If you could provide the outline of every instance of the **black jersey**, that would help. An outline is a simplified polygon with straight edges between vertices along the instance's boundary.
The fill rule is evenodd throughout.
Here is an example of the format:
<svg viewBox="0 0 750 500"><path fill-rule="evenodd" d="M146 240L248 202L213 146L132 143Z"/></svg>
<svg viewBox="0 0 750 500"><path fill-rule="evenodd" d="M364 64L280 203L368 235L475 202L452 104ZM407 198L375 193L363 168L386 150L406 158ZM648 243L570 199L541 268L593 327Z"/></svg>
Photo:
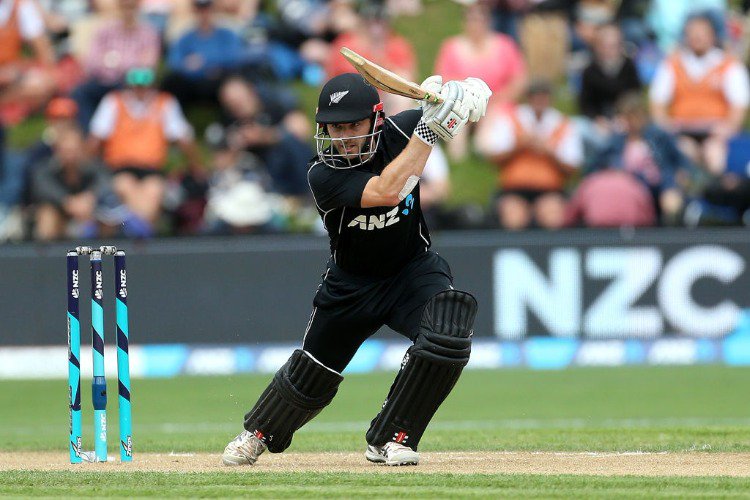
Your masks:
<svg viewBox="0 0 750 500"><path fill-rule="evenodd" d="M346 272L358 275L374 277L386 277L395 274L416 255L427 250L430 245L430 239L420 206L419 183L396 207L383 207L361 208L361 198L367 182L382 171L406 146L422 114L420 109L406 111L385 119L377 152L369 161L358 167L346 169L336 169L328 166L316 157L308 165L308 180L319 212L330 238L331 253L334 263Z"/></svg>

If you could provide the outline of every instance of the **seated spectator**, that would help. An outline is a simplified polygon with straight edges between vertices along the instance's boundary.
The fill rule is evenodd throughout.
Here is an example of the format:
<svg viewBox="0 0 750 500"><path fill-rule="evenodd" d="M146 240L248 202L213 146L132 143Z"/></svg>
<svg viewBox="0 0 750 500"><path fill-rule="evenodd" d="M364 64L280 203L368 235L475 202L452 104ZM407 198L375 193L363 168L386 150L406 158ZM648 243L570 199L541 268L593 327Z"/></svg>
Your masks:
<svg viewBox="0 0 750 500"><path fill-rule="evenodd" d="M177 101L173 96L153 89L154 73L148 67L128 70L126 79L127 89L110 92L101 102L91 122L91 148L100 153L105 163L114 173L113 186L115 192L131 212L153 228L160 217L165 188L165 169L170 142L177 142L192 168L201 164L193 138L193 130L187 122Z"/></svg>
<svg viewBox="0 0 750 500"><path fill-rule="evenodd" d="M581 223L587 227L631 227L652 226L656 224L656 216L652 197L650 192L640 181L630 174L621 170L608 169L588 175L579 185L566 208L566 225L573 226Z"/></svg>
<svg viewBox="0 0 750 500"><path fill-rule="evenodd" d="M168 66L171 71L165 78L161 88L175 96L183 107L199 101L216 102L221 82L228 72L240 66L243 54L242 40L237 34L226 28L218 27L214 21L213 0L192 0L197 19L197 26L184 34L170 47L168 55Z"/></svg>
<svg viewBox="0 0 750 500"><path fill-rule="evenodd" d="M527 8L519 24L519 35L520 43L528 65L529 74L537 78L543 78L549 81L558 81L566 72L571 45L571 30L570 21L574 16L574 7L577 2L566 0L522 0L527 3Z"/></svg>
<svg viewBox="0 0 750 500"><path fill-rule="evenodd" d="M492 31L489 11L484 3L475 3L466 7L462 34L448 39L441 45L435 64L435 74L442 75L443 81L464 79L471 76L483 79L493 92L488 109L488 114L506 111L522 96L527 83L526 67L521 53L512 38ZM454 159L462 159L468 153L468 135L464 133L454 138L448 145L449 156ZM479 128L485 125L489 120L479 121ZM470 133L473 129L466 127Z"/></svg>
<svg viewBox="0 0 750 500"><path fill-rule="evenodd" d="M678 179L690 177L694 169L689 160L680 152L673 137L650 121L646 108L639 94L627 94L618 101L618 111L623 127L622 131L614 135L593 162L595 167L623 170L635 176L651 191L656 206L664 223L673 224L677 221L684 202L683 190L678 183Z"/></svg>
<svg viewBox="0 0 750 500"><path fill-rule="evenodd" d="M0 0L0 122L11 123L20 121L28 114L29 110L42 106L54 91L55 83L52 70L55 59L54 51L50 40L46 34L43 13L33 0ZM32 60L24 58L24 45L28 45L34 55Z"/></svg>
<svg viewBox="0 0 750 500"><path fill-rule="evenodd" d="M580 111L585 118L582 129L585 143L594 149L602 144L612 132L614 126L615 104L618 98L630 91L638 91L641 87L634 61L626 56L620 30L616 25L607 24L598 28L595 33L592 46L593 60L583 72L581 90L578 101Z"/></svg>
<svg viewBox="0 0 750 500"><path fill-rule="evenodd" d="M31 198L35 208L35 219L34 234L36 239L45 241L63 238L84 237L89 238L97 235L97 223L95 219L95 211L98 199L108 191L110 179L107 169L98 163L90 161L86 154L85 143L82 132L74 126L69 125L60 129L54 147L54 154L34 172L31 193Z"/></svg>
<svg viewBox="0 0 750 500"><path fill-rule="evenodd" d="M685 207L685 224L691 227L698 225L733 225L742 222L746 225L750 225L750 135L746 132L735 136L729 143L729 151L726 171L709 182L704 189L702 199L698 198L693 200Z"/></svg>
<svg viewBox="0 0 750 500"><path fill-rule="evenodd" d="M210 234L267 233L279 231L279 215L280 204L278 198L268 192L270 181L259 158L250 153L232 148L224 139L214 146L213 172L209 180L206 209L203 232Z"/></svg>
<svg viewBox="0 0 750 500"><path fill-rule="evenodd" d="M61 131L76 125L77 107L72 99L64 97L59 97L51 99L45 110L45 127L38 141L30 146L24 153L23 163L18 173L19 177L18 182L19 195L23 205L31 204L30 193L31 181L37 168L42 165L46 164L53 154L53 147Z"/></svg>
<svg viewBox="0 0 750 500"><path fill-rule="evenodd" d="M656 39L658 45L664 53L671 53L679 43L684 34L685 22L698 13L711 22L720 42L724 40L727 34L726 17L728 4L727 0L651 0L645 16L650 29Z"/></svg>
<svg viewBox="0 0 750 500"><path fill-rule="evenodd" d="M297 123L297 112L283 114L266 108L264 99L260 99L258 90L245 80L235 77L226 81L220 90L220 102L227 117L227 140L231 147L254 153L262 160L272 180L272 190L279 194L295 198L307 196L309 191L305 167L307 161L314 154L307 140L302 141L291 132L289 124Z"/></svg>
<svg viewBox="0 0 750 500"><path fill-rule="evenodd" d="M338 36L331 44L331 54L325 68L328 79L340 74L352 72L352 66L340 53L341 47L348 47L368 59L388 69L410 81L415 81L417 72L415 52L410 42L393 31L384 5L366 4L360 11L359 21L355 28ZM392 115L414 107L414 100L406 97L380 92L386 115Z"/></svg>
<svg viewBox="0 0 750 500"><path fill-rule="evenodd" d="M139 0L119 0L119 12L116 19L106 22L96 31L83 64L86 74L86 81L74 90L72 95L79 107L79 123L84 130L88 130L92 116L99 102L107 93L120 87L129 69L136 68L156 68L160 54L160 42L156 30L146 23L139 20Z"/></svg>
<svg viewBox="0 0 750 500"><path fill-rule="evenodd" d="M482 140L483 152L499 168L497 201L495 209L502 227L515 230L526 228L533 223L540 227L552 229L562 227L564 220L564 203L563 189L568 176L578 168L583 159L582 143L576 129L568 118L551 106L551 87L548 82L540 80L529 85L528 104L518 106L516 110L492 120L486 130L489 136Z"/></svg>
<svg viewBox="0 0 750 500"><path fill-rule="evenodd" d="M720 174L724 169L726 161L727 141L741 129L750 99L750 82L746 68L731 55L716 46L716 37L713 25L709 19L703 16L696 16L688 20L685 27L685 44L661 64L653 80L650 93L652 115L657 124L669 131L679 134L681 148L694 162L703 166L714 175Z"/></svg>

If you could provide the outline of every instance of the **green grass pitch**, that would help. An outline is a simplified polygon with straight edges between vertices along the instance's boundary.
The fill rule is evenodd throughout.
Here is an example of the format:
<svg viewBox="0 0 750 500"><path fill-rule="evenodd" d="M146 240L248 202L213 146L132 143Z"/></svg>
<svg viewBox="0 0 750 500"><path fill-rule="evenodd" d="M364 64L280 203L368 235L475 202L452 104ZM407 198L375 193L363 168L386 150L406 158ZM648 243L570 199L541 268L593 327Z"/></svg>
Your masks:
<svg viewBox="0 0 750 500"><path fill-rule="evenodd" d="M421 452L450 451L660 452L683 453L750 452L750 368L700 367L592 368L557 371L498 370L494 371L467 371L434 420L420 447ZM422 474L397 470L387 474L307 472L250 472L245 474L146 472L94 472L84 463L78 471L0 471L0 495L24 496L213 496L296 497L304 495L335 497L383 496L450 497L544 496L549 497L653 496L685 497L697 495L736 497L750 495L750 477L641 477L523 474L454 474L446 473ZM236 376L133 380L133 420L135 461L142 452L218 453L241 428L241 419L271 376ZM62 461L67 455L67 389L65 380L49 381L0 381L0 454L10 457L17 451L59 452ZM347 376L336 399L322 414L296 435L289 452L362 452L365 431L388 389L393 373ZM92 449L90 388L84 380L84 448ZM109 396L110 454L117 456L117 398ZM117 394L110 379L109 394Z"/></svg>

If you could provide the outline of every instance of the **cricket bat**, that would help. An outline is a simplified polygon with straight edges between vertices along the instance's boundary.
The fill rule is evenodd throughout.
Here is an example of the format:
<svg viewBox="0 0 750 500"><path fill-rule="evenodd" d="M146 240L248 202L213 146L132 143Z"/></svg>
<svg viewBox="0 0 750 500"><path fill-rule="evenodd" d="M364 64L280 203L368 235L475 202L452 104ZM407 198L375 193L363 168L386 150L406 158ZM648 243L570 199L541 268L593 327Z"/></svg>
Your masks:
<svg viewBox="0 0 750 500"><path fill-rule="evenodd" d="M413 82L409 81L363 57L350 49L342 47L340 52L354 67L363 77L365 80L375 87L389 93L403 96L418 100L422 100L434 103L440 103L444 101L440 95L429 92Z"/></svg>

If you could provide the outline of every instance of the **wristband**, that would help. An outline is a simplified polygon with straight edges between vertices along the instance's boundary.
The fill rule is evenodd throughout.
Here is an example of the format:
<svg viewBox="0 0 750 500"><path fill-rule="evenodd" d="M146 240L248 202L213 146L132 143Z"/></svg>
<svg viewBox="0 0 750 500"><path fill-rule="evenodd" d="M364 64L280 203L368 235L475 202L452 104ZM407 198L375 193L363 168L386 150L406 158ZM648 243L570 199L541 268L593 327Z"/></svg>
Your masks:
<svg viewBox="0 0 750 500"><path fill-rule="evenodd" d="M416 136L426 144L432 147L437 141L438 135L429 128L421 118L414 131L414 135Z"/></svg>

